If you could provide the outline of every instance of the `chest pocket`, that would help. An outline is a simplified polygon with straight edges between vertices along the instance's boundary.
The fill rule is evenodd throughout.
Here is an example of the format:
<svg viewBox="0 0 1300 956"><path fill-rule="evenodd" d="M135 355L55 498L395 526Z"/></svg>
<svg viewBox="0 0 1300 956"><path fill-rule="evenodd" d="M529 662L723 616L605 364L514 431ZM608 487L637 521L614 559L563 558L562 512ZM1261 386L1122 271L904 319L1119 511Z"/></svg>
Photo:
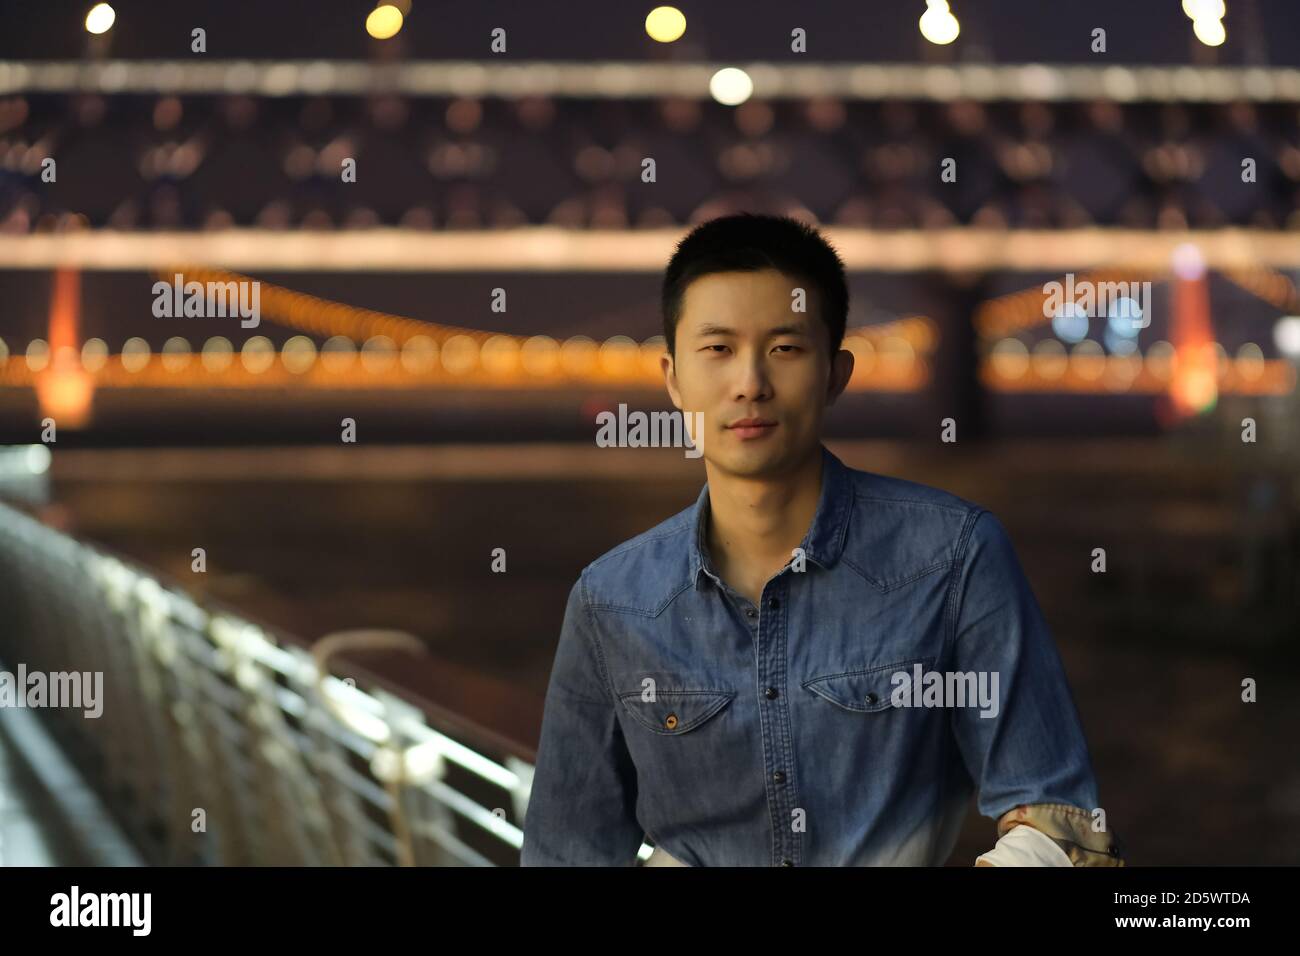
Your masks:
<svg viewBox="0 0 1300 956"><path fill-rule="evenodd" d="M714 690L693 691L657 691L655 700L649 701L643 700L640 690L619 695L623 706L638 723L657 734L676 735L687 733L703 724L721 712L734 698L734 693Z"/></svg>
<svg viewBox="0 0 1300 956"><path fill-rule="evenodd" d="M913 667L919 663L924 671L928 671L934 658L923 658L866 669L834 673L808 679L801 683L804 688L845 710L863 713L872 713L893 709L891 696L899 684L894 681L894 675L900 672L906 672L910 684L914 674Z"/></svg>

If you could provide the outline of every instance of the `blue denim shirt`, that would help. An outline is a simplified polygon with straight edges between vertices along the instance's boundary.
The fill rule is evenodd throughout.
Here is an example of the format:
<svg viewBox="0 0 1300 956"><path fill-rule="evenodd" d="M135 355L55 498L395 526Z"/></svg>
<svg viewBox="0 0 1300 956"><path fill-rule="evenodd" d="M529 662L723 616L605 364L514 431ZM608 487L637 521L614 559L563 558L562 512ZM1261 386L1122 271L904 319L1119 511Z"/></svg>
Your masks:
<svg viewBox="0 0 1300 956"><path fill-rule="evenodd" d="M796 557L766 583L758 607L727 585L711 568L707 548L708 485L691 507L600 557L585 568L570 593L548 690L521 855L522 865L634 865L644 837L689 866L943 865L951 855L973 793L980 813L994 820L1021 804L1063 804L1091 811L1099 804L1085 738L1054 642L1002 524L991 512L937 488L847 467L824 446L819 508ZM935 671L998 675L997 707L955 706L956 698L929 697L937 706L906 706L899 673L915 674Z"/></svg>

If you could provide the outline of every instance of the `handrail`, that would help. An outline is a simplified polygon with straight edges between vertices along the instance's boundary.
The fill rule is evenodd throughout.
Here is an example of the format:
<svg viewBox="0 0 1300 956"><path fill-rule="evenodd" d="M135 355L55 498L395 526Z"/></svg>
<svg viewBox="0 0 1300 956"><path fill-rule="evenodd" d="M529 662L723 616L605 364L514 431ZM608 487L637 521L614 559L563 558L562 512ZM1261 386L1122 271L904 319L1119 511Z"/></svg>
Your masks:
<svg viewBox="0 0 1300 956"><path fill-rule="evenodd" d="M52 529L22 508L0 503L0 595L13 623L0 634L0 658L51 673L100 672L104 682L103 714L97 719L64 710L46 710L56 737L103 795L147 860L156 864L354 865L506 865L517 863L533 767L518 747L463 718L443 722L419 701L372 684L359 667L346 679L321 670L304 644L210 599L196 600L158 574Z"/></svg>

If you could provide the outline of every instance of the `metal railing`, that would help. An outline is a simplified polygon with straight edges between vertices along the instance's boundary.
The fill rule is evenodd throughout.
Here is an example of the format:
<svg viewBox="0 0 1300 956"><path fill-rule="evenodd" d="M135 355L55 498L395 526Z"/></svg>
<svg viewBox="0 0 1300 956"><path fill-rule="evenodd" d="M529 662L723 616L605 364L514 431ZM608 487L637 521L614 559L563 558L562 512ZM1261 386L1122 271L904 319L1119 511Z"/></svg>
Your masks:
<svg viewBox="0 0 1300 956"><path fill-rule="evenodd" d="M440 721L414 700L329 673L328 657L212 602L201 603L126 560L62 534L23 511L0 503L0 660L49 673L102 672L102 715L94 719L77 710L46 709L50 731L102 797L149 863L160 864L271 865L517 865L533 765L506 742L461 720ZM391 641L392 632L367 632L361 639ZM331 642L346 648L355 631Z"/></svg>

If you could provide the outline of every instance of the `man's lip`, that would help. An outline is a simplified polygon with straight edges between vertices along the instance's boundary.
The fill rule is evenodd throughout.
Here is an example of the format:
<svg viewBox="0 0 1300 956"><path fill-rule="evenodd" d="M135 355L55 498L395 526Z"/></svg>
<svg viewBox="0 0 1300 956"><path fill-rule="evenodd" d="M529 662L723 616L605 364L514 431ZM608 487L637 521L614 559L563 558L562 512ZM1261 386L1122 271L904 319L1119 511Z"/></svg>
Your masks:
<svg viewBox="0 0 1300 956"><path fill-rule="evenodd" d="M776 426L775 422L763 420L745 420L733 423L726 427L733 428L768 427Z"/></svg>

